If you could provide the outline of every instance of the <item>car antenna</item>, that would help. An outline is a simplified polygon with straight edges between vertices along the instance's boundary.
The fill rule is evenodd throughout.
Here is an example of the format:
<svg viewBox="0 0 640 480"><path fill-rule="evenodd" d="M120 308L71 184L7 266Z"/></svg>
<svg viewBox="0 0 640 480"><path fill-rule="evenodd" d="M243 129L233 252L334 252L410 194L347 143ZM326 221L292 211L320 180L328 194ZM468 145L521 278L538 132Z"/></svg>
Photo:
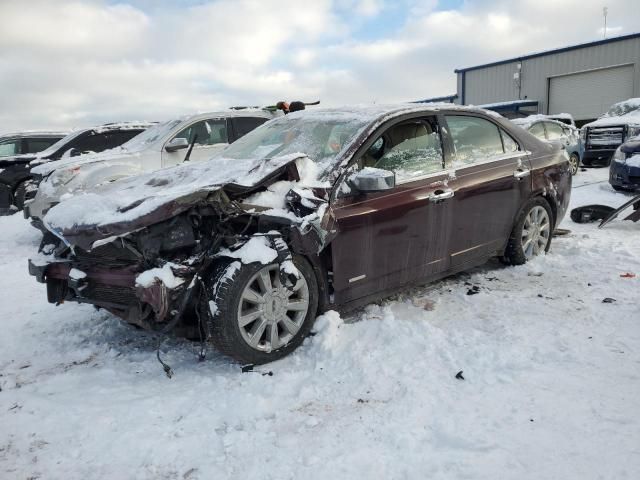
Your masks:
<svg viewBox="0 0 640 480"><path fill-rule="evenodd" d="M194 136L192 141L191 142L188 150L183 161L184 162L185 162L189 161L191 153L193 149L195 143L198 137L197 132Z"/></svg>

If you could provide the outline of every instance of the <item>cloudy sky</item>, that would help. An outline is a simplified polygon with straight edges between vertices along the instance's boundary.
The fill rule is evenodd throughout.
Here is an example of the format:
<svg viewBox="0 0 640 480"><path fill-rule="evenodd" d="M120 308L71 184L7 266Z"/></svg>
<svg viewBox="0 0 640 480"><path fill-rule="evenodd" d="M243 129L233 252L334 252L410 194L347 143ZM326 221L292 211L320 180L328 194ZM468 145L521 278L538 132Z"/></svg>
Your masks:
<svg viewBox="0 0 640 480"><path fill-rule="evenodd" d="M321 100L323 105L403 101L456 93L453 69L602 38L602 6L608 5L609 37L640 31L640 11L635 0L440 0L85 0L0 0L0 91L3 104L0 113L0 130L87 126L108 121L135 119L161 120L184 113L209 111L236 105L266 105L281 99Z"/></svg>

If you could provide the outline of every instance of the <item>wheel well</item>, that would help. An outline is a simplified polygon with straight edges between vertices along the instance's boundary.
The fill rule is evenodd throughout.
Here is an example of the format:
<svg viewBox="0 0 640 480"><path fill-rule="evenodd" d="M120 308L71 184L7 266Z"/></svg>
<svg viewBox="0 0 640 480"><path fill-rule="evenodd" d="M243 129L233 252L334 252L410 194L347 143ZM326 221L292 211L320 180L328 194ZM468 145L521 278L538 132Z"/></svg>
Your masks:
<svg viewBox="0 0 640 480"><path fill-rule="evenodd" d="M542 193L544 194L536 195L538 196L545 199L549 205L551 209L553 218L553 225L555 229L558 214L557 216L557 205L555 201L550 195L546 194Z"/></svg>

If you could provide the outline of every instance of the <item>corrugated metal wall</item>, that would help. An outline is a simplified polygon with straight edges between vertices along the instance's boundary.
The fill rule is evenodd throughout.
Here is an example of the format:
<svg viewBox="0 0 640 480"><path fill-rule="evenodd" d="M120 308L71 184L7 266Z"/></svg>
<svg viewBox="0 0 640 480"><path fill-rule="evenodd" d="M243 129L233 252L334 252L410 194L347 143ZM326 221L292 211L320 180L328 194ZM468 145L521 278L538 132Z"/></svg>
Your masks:
<svg viewBox="0 0 640 480"><path fill-rule="evenodd" d="M539 104L539 112L547 113L548 91L550 77L617 65L634 64L634 96L640 97L640 37L603 44L522 60L521 83L520 92L513 76L517 71L518 61L458 73L458 95L460 100L462 93L462 75L465 74L465 104L475 104L473 105L522 99L537 100Z"/></svg>

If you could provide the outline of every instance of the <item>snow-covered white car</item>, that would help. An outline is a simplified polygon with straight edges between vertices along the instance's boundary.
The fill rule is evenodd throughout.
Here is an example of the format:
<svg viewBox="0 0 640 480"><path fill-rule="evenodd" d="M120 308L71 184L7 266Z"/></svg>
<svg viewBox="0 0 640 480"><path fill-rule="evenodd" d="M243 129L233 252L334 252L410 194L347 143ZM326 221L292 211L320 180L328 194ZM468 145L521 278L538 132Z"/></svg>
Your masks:
<svg viewBox="0 0 640 480"><path fill-rule="evenodd" d="M185 161L202 161L208 159L234 141L273 117L274 113L263 110L251 110L233 111L229 111L206 113L173 119L156 125L119 147L99 154L84 155L53 164L46 164L33 169L33 173L41 178L37 193L34 198L25 205L25 217L30 218L36 227L41 228L41 220L48 210L63 199L98 185L145 172L179 164Z"/></svg>
<svg viewBox="0 0 640 480"><path fill-rule="evenodd" d="M596 120L583 126L580 133L584 146L583 165L605 166L609 165L613 154L620 145L632 137L640 135L640 98L632 98L615 104L602 116Z"/></svg>
<svg viewBox="0 0 640 480"><path fill-rule="evenodd" d="M569 157L571 172L574 176L578 171L581 159L583 155L583 148L578 129L567 122L559 120L559 118L566 118L571 116L567 114L551 115L536 114L521 118L512 119L511 121L543 141L561 144L565 149Z"/></svg>

